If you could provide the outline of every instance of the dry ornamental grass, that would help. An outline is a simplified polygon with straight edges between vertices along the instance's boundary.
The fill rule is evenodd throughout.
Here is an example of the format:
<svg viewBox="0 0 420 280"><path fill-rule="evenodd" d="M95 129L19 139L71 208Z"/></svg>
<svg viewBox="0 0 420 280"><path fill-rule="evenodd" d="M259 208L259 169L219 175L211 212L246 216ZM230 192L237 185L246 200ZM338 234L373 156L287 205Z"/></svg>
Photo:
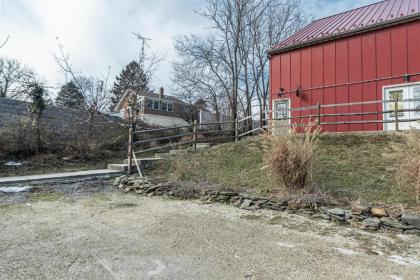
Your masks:
<svg viewBox="0 0 420 280"><path fill-rule="evenodd" d="M267 159L267 164L273 173L283 184L288 190L301 190L308 186L311 177L314 154L314 150L320 132L320 128L314 128L313 124L309 124L302 134L298 134L294 128L291 133L286 132L282 134L269 136L270 150L269 148Z"/></svg>

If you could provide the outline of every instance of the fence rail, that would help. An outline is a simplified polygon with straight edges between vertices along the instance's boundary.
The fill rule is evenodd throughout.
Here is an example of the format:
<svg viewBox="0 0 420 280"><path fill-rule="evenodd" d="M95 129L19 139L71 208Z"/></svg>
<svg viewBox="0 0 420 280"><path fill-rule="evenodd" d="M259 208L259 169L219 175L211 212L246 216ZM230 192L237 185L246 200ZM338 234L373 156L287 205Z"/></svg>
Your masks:
<svg viewBox="0 0 420 280"><path fill-rule="evenodd" d="M335 125L347 125L388 124L394 124L394 130L399 131L401 124L416 122L420 122L420 115L412 118L411 113L420 112L420 98L410 99L381 100L332 104L318 104L311 106L278 110L270 110L264 111L260 119L260 113L232 121L201 123L194 122L193 124L174 127L137 130L129 129L128 172L132 173L132 165L133 159L141 176L141 171L137 161L136 155L189 145L196 151L197 144L205 142L237 141L244 137L267 131L272 131L280 127L295 128L312 126L314 123L323 129ZM347 106L349 112L324 112L334 108L339 109ZM377 105L377 111L371 108L363 112L364 105ZM352 106L362 106L362 108L351 109ZM279 118L275 117L280 112L283 116ZM410 106L404 106L407 102ZM415 107L411 106L414 101ZM368 117L372 119L362 119Z"/></svg>

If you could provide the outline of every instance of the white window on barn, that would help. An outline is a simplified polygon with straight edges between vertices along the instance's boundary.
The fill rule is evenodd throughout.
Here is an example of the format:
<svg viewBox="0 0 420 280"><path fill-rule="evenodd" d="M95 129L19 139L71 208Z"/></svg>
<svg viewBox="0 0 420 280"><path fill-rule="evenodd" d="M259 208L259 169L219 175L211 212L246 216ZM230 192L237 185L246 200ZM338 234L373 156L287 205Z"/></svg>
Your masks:
<svg viewBox="0 0 420 280"><path fill-rule="evenodd" d="M420 83L409 83L401 85L393 85L384 87L383 97L385 102L383 107L384 113L383 118L385 122L384 125L384 130L389 131L395 131L398 123L398 130L403 130L420 129ZM395 112L395 111L398 110L398 119Z"/></svg>
<svg viewBox="0 0 420 280"><path fill-rule="evenodd" d="M169 103L168 104L168 112L173 112L173 104Z"/></svg>

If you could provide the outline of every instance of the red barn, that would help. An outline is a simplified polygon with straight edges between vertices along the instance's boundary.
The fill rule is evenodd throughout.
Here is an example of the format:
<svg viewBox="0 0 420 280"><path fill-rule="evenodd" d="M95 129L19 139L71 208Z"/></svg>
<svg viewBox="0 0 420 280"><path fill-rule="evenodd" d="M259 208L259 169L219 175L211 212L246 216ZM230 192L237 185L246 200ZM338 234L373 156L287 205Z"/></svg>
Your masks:
<svg viewBox="0 0 420 280"><path fill-rule="evenodd" d="M301 123L307 115L318 116L323 130L333 132L395 130L397 124L399 129L407 129L414 126L420 128L420 112L414 109L420 107L420 84L420 0L387 0L314 21L298 32L269 50L270 62L270 105L276 119L287 119L291 125ZM385 102L388 100L397 100L394 102Z"/></svg>

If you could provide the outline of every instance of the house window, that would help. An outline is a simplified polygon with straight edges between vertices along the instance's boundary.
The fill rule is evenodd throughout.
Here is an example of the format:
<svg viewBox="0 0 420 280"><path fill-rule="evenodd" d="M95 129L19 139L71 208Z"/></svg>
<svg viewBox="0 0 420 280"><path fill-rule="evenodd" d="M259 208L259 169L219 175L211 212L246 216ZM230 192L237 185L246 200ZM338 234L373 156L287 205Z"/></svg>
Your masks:
<svg viewBox="0 0 420 280"><path fill-rule="evenodd" d="M154 104L153 100L147 100L147 109L153 109L153 102Z"/></svg>
<svg viewBox="0 0 420 280"><path fill-rule="evenodd" d="M153 109L156 110L160 110L160 102L158 101L153 101Z"/></svg>
<svg viewBox="0 0 420 280"><path fill-rule="evenodd" d="M168 103L164 102L162 102L162 106L161 110L164 111L168 111Z"/></svg>
<svg viewBox="0 0 420 280"><path fill-rule="evenodd" d="M168 104L168 112L173 112L173 104Z"/></svg>

